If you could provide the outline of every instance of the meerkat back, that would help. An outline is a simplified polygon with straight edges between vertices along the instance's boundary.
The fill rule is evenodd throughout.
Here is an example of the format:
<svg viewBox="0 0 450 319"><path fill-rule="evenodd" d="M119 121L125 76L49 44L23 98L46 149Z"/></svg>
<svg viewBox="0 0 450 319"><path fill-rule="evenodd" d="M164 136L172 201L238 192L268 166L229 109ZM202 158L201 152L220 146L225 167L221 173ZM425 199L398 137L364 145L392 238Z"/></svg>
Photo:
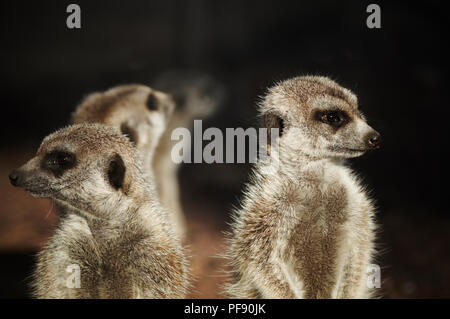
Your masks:
<svg viewBox="0 0 450 319"><path fill-rule="evenodd" d="M263 128L278 129L278 137L268 136L270 156L261 159L255 166L252 180L247 187L241 207L236 211L228 254L232 269L232 280L226 288L230 296L245 298L259 297L268 298L361 298L370 297L366 284L366 268L371 262L374 251L375 224L373 220L374 210L371 201L350 169L343 164L344 159L360 156L365 152L379 147L380 137L365 121L358 109L356 95L325 77L306 76L290 79L271 87L259 107Z"/></svg>

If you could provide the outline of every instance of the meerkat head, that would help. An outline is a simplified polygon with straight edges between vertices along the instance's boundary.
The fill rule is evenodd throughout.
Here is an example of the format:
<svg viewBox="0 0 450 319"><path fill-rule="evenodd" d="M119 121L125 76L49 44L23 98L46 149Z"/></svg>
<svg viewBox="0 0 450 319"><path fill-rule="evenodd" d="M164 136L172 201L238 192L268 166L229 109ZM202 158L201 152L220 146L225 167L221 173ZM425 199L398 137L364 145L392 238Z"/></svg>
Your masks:
<svg viewBox="0 0 450 319"><path fill-rule="evenodd" d="M172 97L167 94L143 85L122 85L110 89L104 92L89 94L77 108L72 117L73 123L80 123L84 122L93 123L97 122L116 127L136 145L137 149L146 154L153 151L166 128L168 122L175 107L175 103Z"/></svg>
<svg viewBox="0 0 450 319"><path fill-rule="evenodd" d="M222 102L224 98L225 92L224 88L219 82L209 75L191 70L175 70L168 71L159 76L153 83L154 87L171 94L174 98L176 104L176 108L175 112L186 119L204 118L208 117L214 113Z"/></svg>
<svg viewBox="0 0 450 319"><path fill-rule="evenodd" d="M380 147L380 134L368 125L358 108L357 98L351 91L340 86L326 77L306 76L289 79L271 88L260 106L260 111L263 121L263 126L269 128L279 128L279 138L280 152L285 147L319 158L348 158L360 156L366 151Z"/></svg>
<svg viewBox="0 0 450 319"><path fill-rule="evenodd" d="M44 139L35 156L22 166L12 171L9 176L12 185L23 188L33 196L51 198L83 211L90 211L101 212L115 207L127 197L139 198L140 192L145 185L141 178L142 174L134 145L115 128L99 124L85 124L73 125L59 130Z"/></svg>

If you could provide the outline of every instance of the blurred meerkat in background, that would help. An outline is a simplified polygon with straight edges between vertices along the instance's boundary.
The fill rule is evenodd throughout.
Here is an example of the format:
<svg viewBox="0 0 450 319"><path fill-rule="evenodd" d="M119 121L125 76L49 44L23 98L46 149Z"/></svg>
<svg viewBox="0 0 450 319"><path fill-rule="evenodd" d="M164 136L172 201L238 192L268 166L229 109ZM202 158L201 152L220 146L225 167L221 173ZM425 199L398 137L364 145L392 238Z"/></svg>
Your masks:
<svg viewBox="0 0 450 319"><path fill-rule="evenodd" d="M175 99L176 107L169 122L166 130L161 138L156 150L153 165L155 175L158 194L163 205L175 213L174 215L178 219L176 223L179 227L179 232L185 236L186 232L186 224L180 201L180 189L178 177L178 173L180 165L174 162L171 155L172 147L179 142L171 139L172 130L181 127L192 130L194 120L200 120L208 118L217 112L225 96L225 89L217 80L206 74L190 70L174 70L162 74L152 82L152 87L170 94ZM182 148L189 149L191 146L189 141L184 141L189 143Z"/></svg>
<svg viewBox="0 0 450 319"><path fill-rule="evenodd" d="M173 111L175 107L175 103L170 95L153 89L144 85L130 84L128 85L122 85L111 88L103 92L96 92L88 95L76 109L72 116L72 123L101 123L116 127L134 143L142 157L144 170L149 176L153 176L152 163L156 148L168 124Z"/></svg>
<svg viewBox="0 0 450 319"><path fill-rule="evenodd" d="M37 265L33 277L33 296L39 298L184 298L188 288L186 259L180 241L171 226L166 212L159 203L151 180L146 179L141 166L141 159L132 143L115 128L100 124L82 123L61 129L45 138L34 157L21 167L13 171L9 176L12 185L23 188L33 196L49 198L55 201L65 212L54 235L44 249L39 253ZM67 284L72 266L80 267L80 285L73 287Z"/></svg>
<svg viewBox="0 0 450 319"><path fill-rule="evenodd" d="M143 167L147 176L156 182L151 185L156 187L160 201L167 210L171 221L179 237L184 238L185 223L180 210L168 204L160 194L159 184L164 173L154 171L153 164L156 150L168 126L175 107L175 103L171 95L153 89L147 86L134 84L130 85L122 85L111 88L103 92L98 92L88 95L77 108L71 117L74 123L88 122L93 123L97 122L116 127L135 144L143 159ZM178 197L178 187L171 190L167 192L173 191ZM165 159L171 161L170 157Z"/></svg>
<svg viewBox="0 0 450 319"><path fill-rule="evenodd" d="M366 270L374 254L375 225L373 204L357 177L344 163L345 159L360 156L369 150L378 148L380 144L380 135L368 125L358 109L357 96L326 77L304 76L286 80L270 88L259 107L263 127L279 129L278 147L268 146L271 156L258 161L240 207L235 213L228 253L232 269L232 281L225 289L232 298L366 298L371 296L367 285Z"/></svg>

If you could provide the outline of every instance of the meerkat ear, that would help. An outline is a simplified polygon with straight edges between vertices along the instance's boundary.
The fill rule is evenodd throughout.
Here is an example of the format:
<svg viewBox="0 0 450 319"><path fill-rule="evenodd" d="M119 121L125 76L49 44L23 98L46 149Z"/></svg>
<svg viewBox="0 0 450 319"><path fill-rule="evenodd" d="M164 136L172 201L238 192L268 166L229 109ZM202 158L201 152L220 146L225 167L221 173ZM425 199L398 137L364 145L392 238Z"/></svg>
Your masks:
<svg viewBox="0 0 450 319"><path fill-rule="evenodd" d="M284 121L279 115L271 113L268 113L264 115L263 120L263 127L267 128L267 144L270 145L271 143L271 129L274 128L278 128L279 130L279 137L281 137L283 133L284 127Z"/></svg>
<svg viewBox="0 0 450 319"><path fill-rule="evenodd" d="M109 183L111 184L111 186L117 190L124 187L124 183L126 169L125 165L120 155L116 154L115 154L109 162L107 174Z"/></svg>

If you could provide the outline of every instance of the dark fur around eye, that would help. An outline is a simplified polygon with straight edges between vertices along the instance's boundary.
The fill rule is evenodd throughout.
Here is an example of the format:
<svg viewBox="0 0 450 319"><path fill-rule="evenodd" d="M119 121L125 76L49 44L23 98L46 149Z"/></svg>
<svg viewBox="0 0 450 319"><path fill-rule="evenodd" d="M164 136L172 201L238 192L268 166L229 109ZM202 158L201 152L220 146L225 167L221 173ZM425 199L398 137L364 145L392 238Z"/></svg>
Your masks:
<svg viewBox="0 0 450 319"><path fill-rule="evenodd" d="M68 152L62 151L52 151L45 156L41 164L42 168L50 171L57 177L60 177L63 173L69 169L73 168L76 164L76 158L74 154Z"/></svg>
<svg viewBox="0 0 450 319"><path fill-rule="evenodd" d="M116 154L115 154L111 160L108 169L107 174L109 182L113 188L117 190L123 187L126 169L125 165L120 155Z"/></svg>
<svg viewBox="0 0 450 319"><path fill-rule="evenodd" d="M319 110L314 113L314 118L315 120L329 125L333 127L338 128L343 126L349 122L349 117L346 112L339 110Z"/></svg>
<svg viewBox="0 0 450 319"><path fill-rule="evenodd" d="M149 110L153 111L157 110L157 106L158 102L155 96L151 92L148 97L147 100L146 105Z"/></svg>

